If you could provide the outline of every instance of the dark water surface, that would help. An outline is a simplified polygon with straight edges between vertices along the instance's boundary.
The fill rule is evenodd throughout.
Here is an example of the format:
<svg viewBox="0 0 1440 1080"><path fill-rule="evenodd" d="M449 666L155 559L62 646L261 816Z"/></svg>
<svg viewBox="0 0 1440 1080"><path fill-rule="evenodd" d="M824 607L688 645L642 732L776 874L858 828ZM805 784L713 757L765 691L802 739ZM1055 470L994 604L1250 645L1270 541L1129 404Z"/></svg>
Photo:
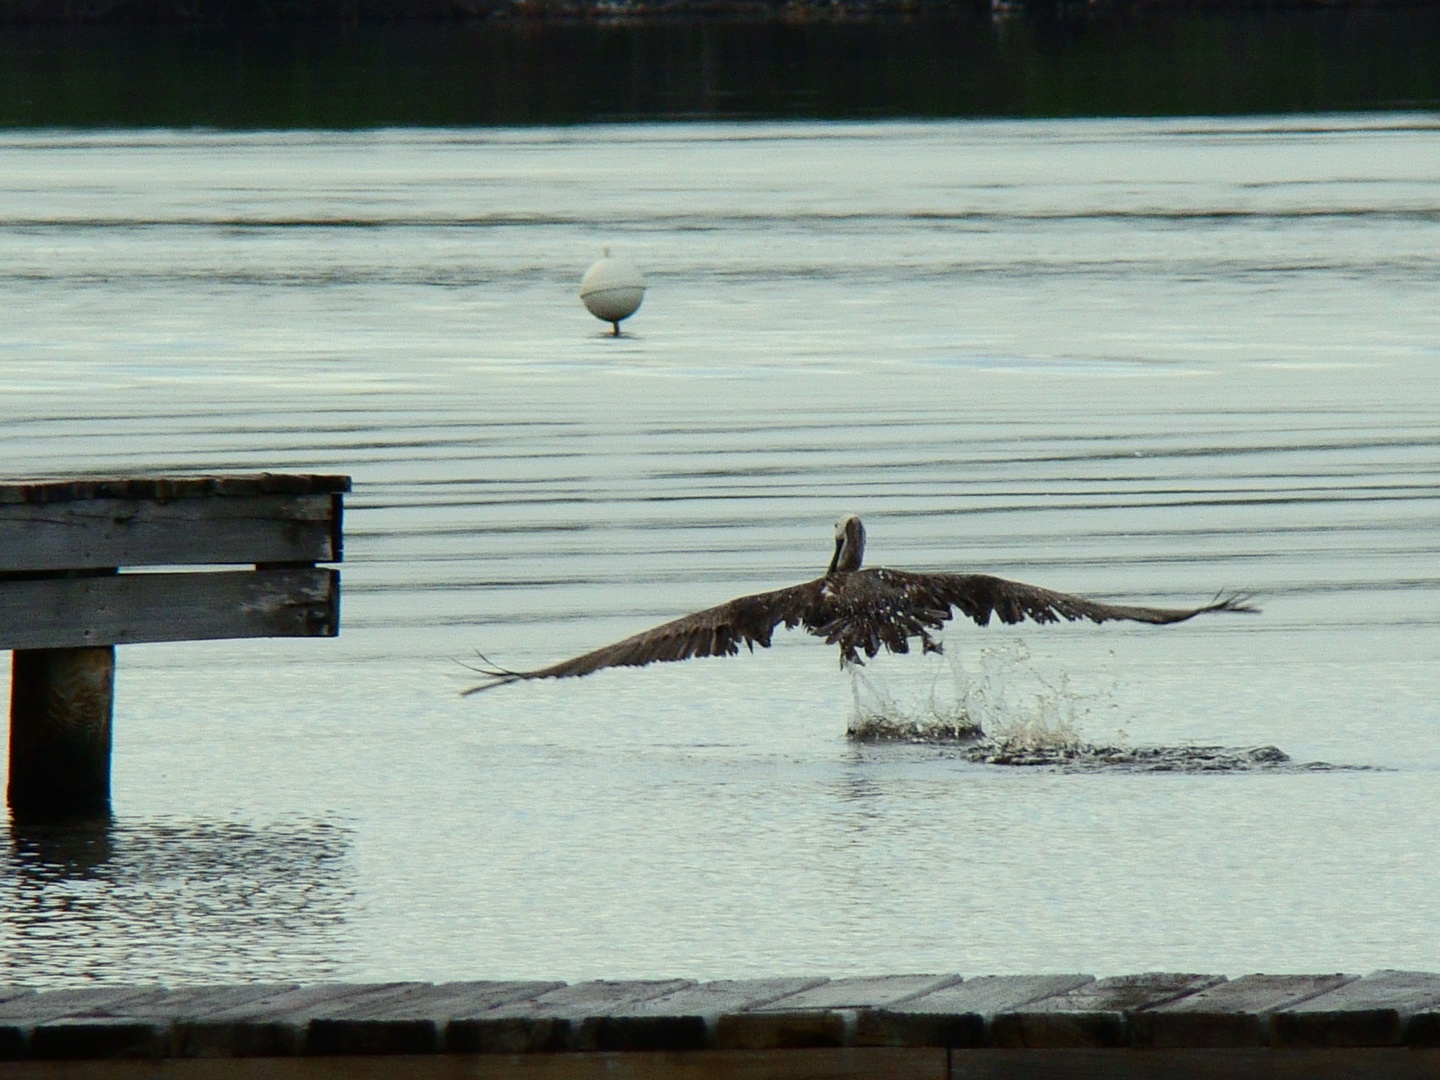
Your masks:
<svg viewBox="0 0 1440 1080"><path fill-rule="evenodd" d="M0 459L8 477L200 469L351 472L340 639L133 646L119 651L113 831L77 837L17 834L0 860L0 953L11 981L694 976L901 971L1310 971L1440 967L1440 739L1440 487L1440 116L1400 113L1245 119L665 125L334 133L12 132L0 137ZM832 520L846 510L864 515L876 564L985 570L1102 597L1180 605L1247 588L1264 612L1170 627L954 628L945 658L877 662L854 688L826 646L788 634L767 652L458 697L476 648L512 667L547 663L699 606L813 577L830 558ZM933 747L847 742L858 696L916 718L966 702L988 730L1068 730L1099 745L1259 747L1374 771L1078 772L978 764ZM577 303L579 274L607 242L646 268L651 293L617 341Z"/></svg>
<svg viewBox="0 0 1440 1080"><path fill-rule="evenodd" d="M1440 98L1440 11L1430 8L1045 17L733 21L664 20L587 23L398 24L345 27L7 29L0 37L0 126L292 128L359 128L412 125L520 125L665 118L854 118L1220 115L1435 107Z"/></svg>

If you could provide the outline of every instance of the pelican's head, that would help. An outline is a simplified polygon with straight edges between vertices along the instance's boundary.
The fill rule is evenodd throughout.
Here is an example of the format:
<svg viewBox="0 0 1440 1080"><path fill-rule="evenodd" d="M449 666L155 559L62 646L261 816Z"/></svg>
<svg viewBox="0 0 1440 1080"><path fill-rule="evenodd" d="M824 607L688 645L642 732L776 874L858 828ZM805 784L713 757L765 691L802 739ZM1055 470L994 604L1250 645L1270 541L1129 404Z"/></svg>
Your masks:
<svg viewBox="0 0 1440 1080"><path fill-rule="evenodd" d="M859 517L853 514L847 514L837 521L835 535L835 553L827 573L858 571L862 563L865 543L865 530Z"/></svg>

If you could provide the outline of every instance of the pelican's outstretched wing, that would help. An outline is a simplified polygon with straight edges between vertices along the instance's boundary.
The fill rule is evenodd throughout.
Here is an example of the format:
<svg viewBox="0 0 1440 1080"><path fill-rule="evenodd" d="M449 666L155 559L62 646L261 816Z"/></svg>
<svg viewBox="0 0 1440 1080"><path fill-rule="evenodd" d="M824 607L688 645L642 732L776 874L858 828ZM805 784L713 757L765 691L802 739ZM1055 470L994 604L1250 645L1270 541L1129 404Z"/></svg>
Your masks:
<svg viewBox="0 0 1440 1080"><path fill-rule="evenodd" d="M994 614L1007 624L1029 619L1039 623L1084 619L1093 621L1128 620L1157 624L1181 622L1199 614L1218 611L1255 612L1244 596L1218 597L1214 602L1197 608L1173 609L1111 604L985 575L918 573L877 568L850 574L822 624L815 626L813 632L840 647L842 664L860 662L860 653L873 658L882 647L894 653L908 653L910 638L919 638L925 652L941 651L929 632L941 628L958 610L983 627Z"/></svg>
<svg viewBox="0 0 1440 1080"><path fill-rule="evenodd" d="M1028 619L1040 623L1086 619L1098 623L1116 620L1125 620L1156 624L1170 624L1184 621L1201 614L1216 612L1259 613L1245 595L1218 596L1211 603L1193 608L1164 608L1111 604L985 575L915 575L932 579L947 602L983 626L987 624L992 613L1009 625Z"/></svg>
<svg viewBox="0 0 1440 1080"><path fill-rule="evenodd" d="M621 666L643 666L653 662L685 660L692 657L737 655L740 645L769 647L774 629L782 623L789 629L802 622L814 606L824 585L824 578L789 588L737 598L726 603L666 623L591 652L544 668L519 672L494 667L478 668L490 680L465 691L465 696L522 680L582 676L605 668Z"/></svg>

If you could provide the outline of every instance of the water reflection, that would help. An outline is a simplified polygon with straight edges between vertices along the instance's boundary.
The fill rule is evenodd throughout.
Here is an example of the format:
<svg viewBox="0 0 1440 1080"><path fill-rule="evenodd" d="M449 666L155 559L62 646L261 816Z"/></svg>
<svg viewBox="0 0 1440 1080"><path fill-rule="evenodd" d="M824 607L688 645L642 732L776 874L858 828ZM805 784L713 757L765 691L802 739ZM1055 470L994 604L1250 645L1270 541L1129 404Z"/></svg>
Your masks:
<svg viewBox="0 0 1440 1080"><path fill-rule="evenodd" d="M157 819L40 826L11 823L9 843L0 860L0 917L5 945L0 952L0 982L50 985L133 981L137 971L159 982L335 978L350 954L347 915L353 894L352 833L346 826L316 820L261 825Z"/></svg>
<svg viewBox="0 0 1440 1080"><path fill-rule="evenodd" d="M1143 17L1066 16L1051 3L1032 3L996 22L980 9L937 18L734 20L685 19L359 26L345 33L289 27L214 30L164 27L12 28L0 42L0 125L269 128L563 124L600 120L685 117L786 118L1219 114L1424 107L1440 98L1440 70L1431 61L1440 38L1440 17L1431 9L1148 14Z"/></svg>

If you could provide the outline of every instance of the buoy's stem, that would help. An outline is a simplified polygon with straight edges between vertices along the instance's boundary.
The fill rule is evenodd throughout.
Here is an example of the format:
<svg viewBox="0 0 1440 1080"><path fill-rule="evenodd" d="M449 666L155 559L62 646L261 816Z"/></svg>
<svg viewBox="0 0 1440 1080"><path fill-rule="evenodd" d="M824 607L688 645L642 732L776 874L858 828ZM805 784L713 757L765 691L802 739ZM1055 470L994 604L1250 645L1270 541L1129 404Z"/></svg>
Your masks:
<svg viewBox="0 0 1440 1080"><path fill-rule="evenodd" d="M612 320L613 330L613 336L619 337L621 333L620 328L620 322L617 320Z"/></svg>

